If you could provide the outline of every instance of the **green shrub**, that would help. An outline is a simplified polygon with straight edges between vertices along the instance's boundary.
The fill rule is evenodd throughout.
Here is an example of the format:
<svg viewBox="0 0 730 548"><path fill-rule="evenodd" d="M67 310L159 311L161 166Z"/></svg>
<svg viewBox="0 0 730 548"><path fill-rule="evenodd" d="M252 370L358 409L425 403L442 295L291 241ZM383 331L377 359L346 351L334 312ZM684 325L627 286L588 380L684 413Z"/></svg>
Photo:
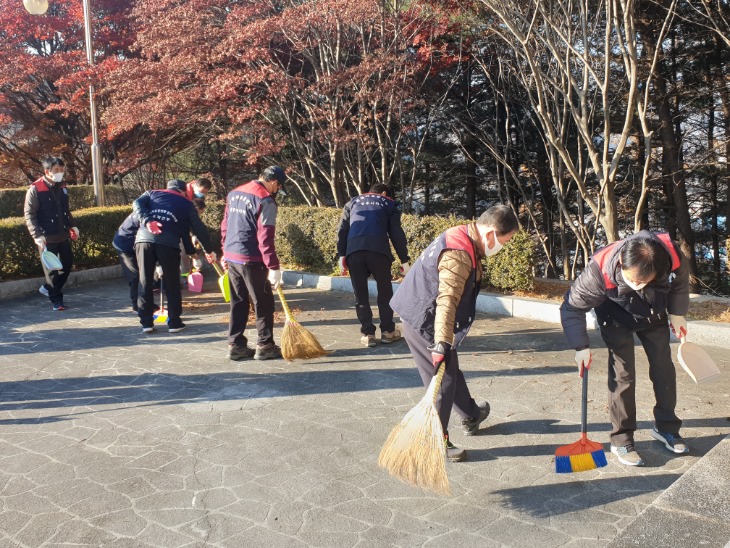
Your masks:
<svg viewBox="0 0 730 548"><path fill-rule="evenodd" d="M507 290L520 290L529 291L533 289L534 281L534 262L535 246L529 234L524 231L518 231L499 253L486 259L484 282L496 288Z"/></svg>
<svg viewBox="0 0 730 548"><path fill-rule="evenodd" d="M25 197L28 187L13 189L0 189L0 219L11 217L22 217L23 213ZM82 209L94 207L95 203L93 187L85 185L73 185L67 187L69 192L69 199L72 212ZM104 185L106 207L129 204L138 196L126 196L123 189L118 185Z"/></svg>
<svg viewBox="0 0 730 548"><path fill-rule="evenodd" d="M91 208L74 212L74 217L82 238L72 244L74 256L74 269L81 269L112 265L117 263L117 255L111 243L117 228L131 211L130 206L116 206L118 207ZM29 233L23 217L0 219L0 254L5 258L0 264L0 278L4 280L42 276L43 272L37 248Z"/></svg>

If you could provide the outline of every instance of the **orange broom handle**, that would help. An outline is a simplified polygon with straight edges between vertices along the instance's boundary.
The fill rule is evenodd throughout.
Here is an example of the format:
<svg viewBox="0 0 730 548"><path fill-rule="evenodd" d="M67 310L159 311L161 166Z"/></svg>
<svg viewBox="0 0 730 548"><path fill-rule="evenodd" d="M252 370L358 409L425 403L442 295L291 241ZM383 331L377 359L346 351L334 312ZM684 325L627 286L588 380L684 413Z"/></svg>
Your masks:
<svg viewBox="0 0 730 548"><path fill-rule="evenodd" d="M293 321L292 314L284 296L283 291L281 285L277 289L277 293L281 302L282 307L284 310L287 320Z"/></svg>

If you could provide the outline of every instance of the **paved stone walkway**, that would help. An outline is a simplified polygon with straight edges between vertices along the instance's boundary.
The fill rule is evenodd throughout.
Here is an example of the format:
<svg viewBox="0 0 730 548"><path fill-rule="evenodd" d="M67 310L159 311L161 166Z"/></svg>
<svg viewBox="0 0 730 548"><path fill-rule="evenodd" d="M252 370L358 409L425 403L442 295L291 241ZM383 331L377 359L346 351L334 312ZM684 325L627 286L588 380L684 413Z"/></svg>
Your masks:
<svg viewBox="0 0 730 548"><path fill-rule="evenodd" d="M311 362L231 362L224 357L227 308L213 292L190 296L184 318L190 328L178 334L142 335L137 319L129 310L122 280L69 289L66 312L54 313L40 295L0 303L0 546L210 546L251 547L518 546L604 546L730 431L730 361L727 351L708 349L725 373L719 382L697 387L679 368L679 414L685 421L684 433L693 447L689 456L674 457L649 437L653 401L645 356L638 352L639 449L648 466L632 470L616 463L610 455L607 468L579 474L554 474L553 450L579 438L580 382L560 331L553 325L510 318L479 317L461 353L462 367L476 399L489 399L493 412L482 435L464 438L455 415L451 427L453 442L469 450L469 462L448 465L453 497L447 498L420 491L390 477L375 465L387 433L425 393L404 343L368 349L358 346L359 333L350 294L287 288L291 307L301 310L297 317L333 354ZM607 442L605 349L599 348L592 371L589 408L590 438Z"/></svg>

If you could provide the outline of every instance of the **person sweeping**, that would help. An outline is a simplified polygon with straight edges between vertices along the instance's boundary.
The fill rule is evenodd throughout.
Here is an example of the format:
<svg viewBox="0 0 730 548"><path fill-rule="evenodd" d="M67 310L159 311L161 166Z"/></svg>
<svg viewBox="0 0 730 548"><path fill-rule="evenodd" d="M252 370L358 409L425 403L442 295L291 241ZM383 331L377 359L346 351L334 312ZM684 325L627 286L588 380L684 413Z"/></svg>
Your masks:
<svg viewBox="0 0 730 548"><path fill-rule="evenodd" d="M439 369L443 367L443 379L433 401L440 418L447 460L454 462L466 460L466 451L455 446L449 439L448 429L451 412L453 407L461 418L465 435L474 435L490 412L489 403L478 405L470 393L463 374L459 368L458 347L465 337L474 319L477 298L482 278L482 259L498 253L518 229L518 221L511 208L505 205L496 205L484 212L476 222L450 228L436 238L420 256L403 280L390 303L402 320L405 339L413 356L424 385L428 387Z"/></svg>

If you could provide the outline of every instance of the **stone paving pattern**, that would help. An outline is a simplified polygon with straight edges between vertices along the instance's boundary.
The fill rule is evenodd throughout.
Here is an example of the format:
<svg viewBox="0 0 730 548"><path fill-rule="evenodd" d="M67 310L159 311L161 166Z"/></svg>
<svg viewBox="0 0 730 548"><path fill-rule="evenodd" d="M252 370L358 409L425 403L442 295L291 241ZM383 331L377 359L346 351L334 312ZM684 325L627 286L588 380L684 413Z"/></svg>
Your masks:
<svg viewBox="0 0 730 548"><path fill-rule="evenodd" d="M675 457L649 437L653 399L645 355L638 349L639 450L648 464L642 468L624 468L609 455L607 468L578 474L555 474L553 456L556 447L579 439L580 381L559 327L541 322L480 315L462 349L461 364L474 397L491 402L492 413L481 436L463 437L456 414L450 423L453 442L469 450L469 462L447 465L453 497L442 497L402 484L378 468L376 460L388 432L425 393L404 342L372 349L361 347L351 294L287 287L287 295L300 320L333 353L316 361L288 363L282 360L233 362L225 359L227 310L208 275L206 294L184 293L186 332L144 335L129 308L124 281L116 280L69 289L66 312L55 312L41 295L0 302L0 546L320 547L451 546L605 546L684 473L730 432L730 359L726 350L708 349L724 373L719 382L698 387L678 367L679 393L678 414L685 420L684 435L691 441L691 455ZM596 351L589 394L589 438L607 443L606 351L596 334L591 334Z"/></svg>

